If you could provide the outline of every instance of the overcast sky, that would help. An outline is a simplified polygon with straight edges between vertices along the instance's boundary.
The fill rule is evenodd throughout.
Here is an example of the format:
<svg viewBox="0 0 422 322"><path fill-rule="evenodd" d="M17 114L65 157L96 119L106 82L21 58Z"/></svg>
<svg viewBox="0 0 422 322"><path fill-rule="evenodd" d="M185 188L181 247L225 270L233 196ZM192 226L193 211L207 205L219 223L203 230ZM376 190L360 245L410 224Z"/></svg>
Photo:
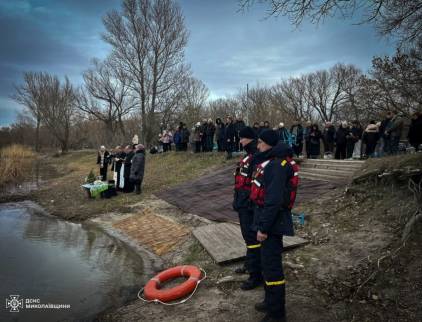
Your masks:
<svg viewBox="0 0 422 322"><path fill-rule="evenodd" d="M329 68L338 62L355 64L365 72L369 69L373 55L391 55L394 51L392 45L377 36L372 26L355 24L351 21L342 21L338 19L331 19L319 27L306 23L296 30L284 17L265 19L265 8L257 5L244 13L238 12L237 0L179 0L190 36L186 52L186 59L191 65L195 77L200 79L208 86L212 98L222 97L234 94L248 83L252 86L257 84L266 85L274 84L278 80L320 69ZM13 122L20 107L10 97L14 91L13 84L21 83L23 71L46 71L62 77L67 74L75 84L80 84L82 72L88 68L93 57L104 58L111 49L101 40L101 34L104 30L101 19L106 12L121 5L121 0L0 0L0 126Z"/></svg>

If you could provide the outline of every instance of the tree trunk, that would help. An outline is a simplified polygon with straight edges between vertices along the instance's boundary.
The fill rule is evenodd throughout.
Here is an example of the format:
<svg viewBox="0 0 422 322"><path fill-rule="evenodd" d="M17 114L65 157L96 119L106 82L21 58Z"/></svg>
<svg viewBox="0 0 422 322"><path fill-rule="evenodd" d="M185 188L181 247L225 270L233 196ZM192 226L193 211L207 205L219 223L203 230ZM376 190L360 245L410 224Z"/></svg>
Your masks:
<svg viewBox="0 0 422 322"><path fill-rule="evenodd" d="M123 137L126 139L126 133L124 127L123 121L121 117L119 115L119 117L118 121L120 130Z"/></svg>
<svg viewBox="0 0 422 322"><path fill-rule="evenodd" d="M40 124L40 120L41 119L37 118L36 124L36 128L35 145L35 151L38 152L39 152L39 140Z"/></svg>
<svg viewBox="0 0 422 322"><path fill-rule="evenodd" d="M67 140L62 140L61 142L61 146L62 154L64 154L68 152L68 144Z"/></svg>
<svg viewBox="0 0 422 322"><path fill-rule="evenodd" d="M114 135L113 122L112 120L109 120L105 121L105 132L106 142L102 143L105 145L109 145L114 143L113 140Z"/></svg>

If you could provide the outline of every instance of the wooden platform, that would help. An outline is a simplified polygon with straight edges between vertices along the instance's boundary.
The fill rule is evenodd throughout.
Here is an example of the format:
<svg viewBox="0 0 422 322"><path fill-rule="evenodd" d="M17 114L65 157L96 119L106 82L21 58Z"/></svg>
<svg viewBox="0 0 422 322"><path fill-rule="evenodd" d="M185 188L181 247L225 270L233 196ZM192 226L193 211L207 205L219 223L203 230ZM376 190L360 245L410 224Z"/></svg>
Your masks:
<svg viewBox="0 0 422 322"><path fill-rule="evenodd" d="M114 223L113 227L120 231L139 243L139 244L147 247L159 256L167 253L173 249L190 234L190 230L183 225L179 224L157 215L152 212L152 210L146 209L136 214L121 220Z"/></svg>
<svg viewBox="0 0 422 322"><path fill-rule="evenodd" d="M240 231L240 226L235 224L227 223L220 223L218 224L213 224L200 227L193 230L193 234L216 262L220 264L221 263L232 261L245 257L246 247ZM294 237L284 236L283 241L284 249L288 249L304 245L308 242L304 239L299 237Z"/></svg>

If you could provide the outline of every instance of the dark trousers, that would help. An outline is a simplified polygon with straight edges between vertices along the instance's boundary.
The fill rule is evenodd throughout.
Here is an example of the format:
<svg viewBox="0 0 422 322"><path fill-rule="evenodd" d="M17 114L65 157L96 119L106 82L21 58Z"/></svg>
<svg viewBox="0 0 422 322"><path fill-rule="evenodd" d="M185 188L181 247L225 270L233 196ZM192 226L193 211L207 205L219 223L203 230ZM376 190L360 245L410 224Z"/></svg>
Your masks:
<svg viewBox="0 0 422 322"><path fill-rule="evenodd" d="M169 143L163 143L163 152L171 151L171 144Z"/></svg>
<svg viewBox="0 0 422 322"><path fill-rule="evenodd" d="M265 287L265 296L264 300L266 305L268 308L268 312L271 316L278 317L283 317L285 314L285 282L282 264L282 259L283 245L282 236L269 234L268 235L267 239L261 243L261 261L262 271L265 282L264 289Z"/></svg>
<svg viewBox="0 0 422 322"><path fill-rule="evenodd" d="M335 159L345 159L346 157L346 144L337 144L335 154Z"/></svg>
<svg viewBox="0 0 422 322"><path fill-rule="evenodd" d="M226 142L227 159L231 159L232 158L232 154L234 146L234 142L232 141L228 141L230 142Z"/></svg>
<svg viewBox="0 0 422 322"><path fill-rule="evenodd" d="M246 254L245 266L250 275L250 278L256 280L262 280L261 263L261 244L256 240L257 231L252 230L253 222L253 210L246 208L243 209L239 209L238 211L240 226L242 235L247 247Z"/></svg>
<svg viewBox="0 0 422 322"><path fill-rule="evenodd" d="M106 181L107 179L107 166L106 166L102 168L100 166L100 174L102 178L102 181Z"/></svg>
<svg viewBox="0 0 422 322"><path fill-rule="evenodd" d="M130 177L124 177L124 185L123 192L133 192L134 188L134 184L133 183L129 178Z"/></svg>
<svg viewBox="0 0 422 322"><path fill-rule="evenodd" d="M375 142L369 142L371 143L367 143L366 146L365 153L366 157L373 157L374 155L375 150L376 146L377 143Z"/></svg>
<svg viewBox="0 0 422 322"><path fill-rule="evenodd" d="M330 152L331 154L334 150L334 142L330 141L324 141L324 152L326 153Z"/></svg>
<svg viewBox="0 0 422 322"><path fill-rule="evenodd" d="M303 143L301 142L295 145L293 145L293 149L294 153L297 157L302 153L303 147Z"/></svg>
<svg viewBox="0 0 422 322"><path fill-rule="evenodd" d="M135 189L135 193L138 194L142 193L141 192L141 183L136 182L134 185Z"/></svg>
<svg viewBox="0 0 422 322"><path fill-rule="evenodd" d="M310 141L306 141L305 150L306 148L306 157L309 158L310 158L310 154L311 146Z"/></svg>
<svg viewBox="0 0 422 322"><path fill-rule="evenodd" d="M204 136L201 138L201 142L202 152L207 152L207 141L206 136Z"/></svg>
<svg viewBox="0 0 422 322"><path fill-rule="evenodd" d="M218 150L220 152L224 152L225 150L224 138L221 138L217 140Z"/></svg>
<svg viewBox="0 0 422 322"><path fill-rule="evenodd" d="M399 150L399 146L400 138L399 136L392 136L391 139L390 146L391 154L394 155L398 154Z"/></svg>
<svg viewBox="0 0 422 322"><path fill-rule="evenodd" d="M349 142L347 143L346 154L346 158L348 159L352 158L355 144L355 142Z"/></svg>
<svg viewBox="0 0 422 322"><path fill-rule="evenodd" d="M201 141L195 141L195 151L193 152L198 153L201 151Z"/></svg>
<svg viewBox="0 0 422 322"><path fill-rule="evenodd" d="M240 150L240 139L241 138L237 137L235 139L234 151L239 152Z"/></svg>
<svg viewBox="0 0 422 322"><path fill-rule="evenodd" d="M211 136L207 136L207 150L208 152L212 152L213 150L214 145L213 136L209 135Z"/></svg>

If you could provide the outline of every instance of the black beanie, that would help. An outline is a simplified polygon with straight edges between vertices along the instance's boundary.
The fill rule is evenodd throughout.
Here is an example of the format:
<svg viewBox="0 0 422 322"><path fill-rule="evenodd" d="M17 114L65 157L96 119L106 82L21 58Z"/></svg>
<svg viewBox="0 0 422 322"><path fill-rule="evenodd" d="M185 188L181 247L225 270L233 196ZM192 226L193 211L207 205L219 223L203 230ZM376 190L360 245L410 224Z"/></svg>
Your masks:
<svg viewBox="0 0 422 322"><path fill-rule="evenodd" d="M260 139L267 144L273 147L274 146L276 146L278 142L278 136L276 131L269 129L262 131L260 135L259 134L259 139Z"/></svg>
<svg viewBox="0 0 422 322"><path fill-rule="evenodd" d="M239 137L242 138L252 139L256 139L256 134L254 130L251 127L247 126L245 127L239 131Z"/></svg>

